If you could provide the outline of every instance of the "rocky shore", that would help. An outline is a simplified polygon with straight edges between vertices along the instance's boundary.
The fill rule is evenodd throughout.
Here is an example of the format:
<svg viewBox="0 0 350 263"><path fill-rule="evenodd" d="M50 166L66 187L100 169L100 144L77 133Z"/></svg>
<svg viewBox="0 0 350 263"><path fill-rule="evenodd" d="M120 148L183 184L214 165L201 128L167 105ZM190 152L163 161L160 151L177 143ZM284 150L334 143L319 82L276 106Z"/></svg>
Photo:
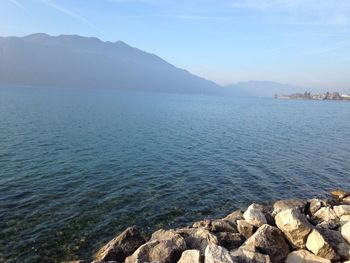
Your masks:
<svg viewBox="0 0 350 263"><path fill-rule="evenodd" d="M283 262L291 263L302 262L309 263L350 262L350 193L339 190L333 190L327 198L321 199L316 198L308 200L280 200L269 206L253 203L244 211L236 210L222 219L206 220L196 222L190 227L180 228L167 230L161 229L153 233L147 240L136 227L129 227L100 249L93 257L93 263L111 262L140 263L148 262L169 263L175 262L184 263L229 263L240 262L244 263ZM87 261L70 261L83 263Z"/></svg>

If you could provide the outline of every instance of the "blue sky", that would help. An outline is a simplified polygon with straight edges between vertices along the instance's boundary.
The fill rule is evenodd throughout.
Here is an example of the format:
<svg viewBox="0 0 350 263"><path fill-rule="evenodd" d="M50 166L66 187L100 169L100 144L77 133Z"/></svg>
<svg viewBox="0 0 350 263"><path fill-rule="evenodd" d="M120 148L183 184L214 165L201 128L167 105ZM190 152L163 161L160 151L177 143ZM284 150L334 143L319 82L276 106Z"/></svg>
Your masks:
<svg viewBox="0 0 350 263"><path fill-rule="evenodd" d="M141 49L158 55L174 65L188 70L193 73L220 83L225 84L248 80L268 80L309 87L350 90L350 0L191 0L18 0L0 0L0 35L5 36L14 35L21 36L38 32L45 32L53 35L66 34L75 34L98 37L103 40L115 41L120 40Z"/></svg>

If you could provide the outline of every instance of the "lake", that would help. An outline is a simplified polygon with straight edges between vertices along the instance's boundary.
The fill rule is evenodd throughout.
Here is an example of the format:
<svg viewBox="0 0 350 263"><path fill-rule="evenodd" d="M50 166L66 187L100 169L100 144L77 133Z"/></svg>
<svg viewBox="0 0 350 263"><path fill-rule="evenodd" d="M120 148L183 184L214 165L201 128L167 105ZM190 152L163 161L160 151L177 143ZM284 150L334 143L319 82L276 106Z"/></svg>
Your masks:
<svg viewBox="0 0 350 263"><path fill-rule="evenodd" d="M185 226L198 219L222 217L238 208L244 208L252 202L268 203L281 198L306 198L326 194L327 190L339 187L349 189L350 185L350 103L337 101L281 100L266 98L229 98L223 97L127 92L119 92L111 90L76 90L48 88L4 87L0 88L0 262L56 262L77 258L87 258L104 243L127 227L135 224L147 233L161 227Z"/></svg>

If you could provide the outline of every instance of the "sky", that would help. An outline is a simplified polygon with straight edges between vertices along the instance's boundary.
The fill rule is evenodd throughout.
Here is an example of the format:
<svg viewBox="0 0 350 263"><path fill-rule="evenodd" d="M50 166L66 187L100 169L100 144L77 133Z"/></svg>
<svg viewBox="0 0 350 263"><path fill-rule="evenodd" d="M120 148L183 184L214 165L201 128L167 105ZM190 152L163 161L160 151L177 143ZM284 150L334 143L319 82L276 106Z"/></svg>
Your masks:
<svg viewBox="0 0 350 263"><path fill-rule="evenodd" d="M175 66L186 69L192 73L224 85L241 81L256 80L266 80L312 88L327 88L331 90L350 90L350 0L176 0L22 0L0 0L0 36L21 36L41 32L53 35L66 34L74 34L97 37L105 41L121 41L145 51L156 54Z"/></svg>

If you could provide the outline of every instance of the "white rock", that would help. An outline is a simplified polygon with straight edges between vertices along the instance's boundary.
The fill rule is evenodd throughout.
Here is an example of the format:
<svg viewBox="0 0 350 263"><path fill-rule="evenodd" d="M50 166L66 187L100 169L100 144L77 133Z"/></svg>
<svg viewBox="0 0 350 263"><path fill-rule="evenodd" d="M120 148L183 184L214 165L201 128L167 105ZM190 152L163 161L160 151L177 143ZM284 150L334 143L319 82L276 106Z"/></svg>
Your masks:
<svg viewBox="0 0 350 263"><path fill-rule="evenodd" d="M350 215L350 205L341 205L337 206L334 206L333 209L335 213L339 218L344 215Z"/></svg>
<svg viewBox="0 0 350 263"><path fill-rule="evenodd" d="M344 215L340 217L340 225L343 225L350 221L350 215Z"/></svg>
<svg viewBox="0 0 350 263"><path fill-rule="evenodd" d="M231 251L231 255L234 261L235 262L254 263L271 263L270 257L267 255L262 254L258 252L257 251L254 247L248 246L241 246L241 247L233 251Z"/></svg>
<svg viewBox="0 0 350 263"><path fill-rule="evenodd" d="M205 251L205 263L234 263L234 262L228 250L220 246L212 244L211 244L209 245L208 245Z"/></svg>
<svg viewBox="0 0 350 263"><path fill-rule="evenodd" d="M259 227L267 223L266 217L260 208L260 206L256 204L251 204L253 205L250 205L243 215L244 219L249 223L254 226Z"/></svg>
<svg viewBox="0 0 350 263"><path fill-rule="evenodd" d="M315 255L331 260L333 260L337 259L337 255L335 251L331 246L325 239L318 230L314 229L309 235L307 239L306 245L307 249L314 253Z"/></svg>
<svg viewBox="0 0 350 263"><path fill-rule="evenodd" d="M192 249L194 250L187 250L183 252L179 261L177 262L180 263L200 263L201 261L201 255L199 250Z"/></svg>
<svg viewBox="0 0 350 263"><path fill-rule="evenodd" d="M344 239L350 244L350 221L348 222L341 227L341 234Z"/></svg>
<svg viewBox="0 0 350 263"><path fill-rule="evenodd" d="M303 214L297 209L288 209L277 214L275 218L277 227L283 232L293 247L300 248L304 248L305 246L308 234L311 232L312 225L308 222L304 214Z"/></svg>
<svg viewBox="0 0 350 263"><path fill-rule="evenodd" d="M317 256L313 254L306 250L301 249L301 250L294 251L289 254L286 260L286 263L330 263L331 261L327 259L320 257Z"/></svg>

